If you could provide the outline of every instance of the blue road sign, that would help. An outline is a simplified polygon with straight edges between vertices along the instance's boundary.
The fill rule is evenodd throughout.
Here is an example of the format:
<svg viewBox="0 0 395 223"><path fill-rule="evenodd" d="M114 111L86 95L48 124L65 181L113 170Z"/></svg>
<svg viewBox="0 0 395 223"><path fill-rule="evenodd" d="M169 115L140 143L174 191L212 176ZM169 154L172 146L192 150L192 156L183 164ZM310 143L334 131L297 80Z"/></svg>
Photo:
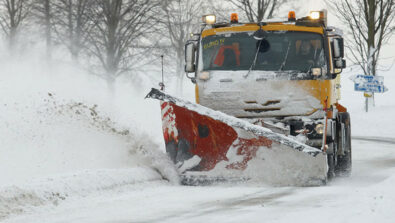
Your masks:
<svg viewBox="0 0 395 223"><path fill-rule="evenodd" d="M355 91L371 92L378 93L383 93L387 91L388 90L384 85L384 77L382 76L375 76L361 75L357 75L350 78L355 82L355 86L354 87Z"/></svg>
<svg viewBox="0 0 395 223"><path fill-rule="evenodd" d="M354 90L355 88L355 91L371 92L378 93L383 93L388 90L384 85L379 85L368 83L358 84L360 83L355 83Z"/></svg>

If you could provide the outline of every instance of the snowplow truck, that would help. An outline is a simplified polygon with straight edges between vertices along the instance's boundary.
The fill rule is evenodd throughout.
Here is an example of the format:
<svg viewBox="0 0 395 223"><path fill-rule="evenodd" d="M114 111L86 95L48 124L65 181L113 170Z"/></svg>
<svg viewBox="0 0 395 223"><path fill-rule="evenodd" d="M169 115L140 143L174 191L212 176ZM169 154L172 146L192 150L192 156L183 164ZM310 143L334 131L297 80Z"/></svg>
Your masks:
<svg viewBox="0 0 395 223"><path fill-rule="evenodd" d="M351 174L351 141L350 116L346 108L339 104L340 96L340 74L345 67L343 39L340 32L333 27L327 27L326 10L310 12L309 16L297 19L293 11L289 12L288 19L255 23L239 23L237 14L232 14L229 22L217 23L215 15L204 15L200 33L193 34L185 46L185 71L195 85L196 104L167 94L154 88L147 96L161 101L163 131L167 153L177 166L184 184L197 185L221 181L254 181L274 185L322 185L334 176Z"/></svg>

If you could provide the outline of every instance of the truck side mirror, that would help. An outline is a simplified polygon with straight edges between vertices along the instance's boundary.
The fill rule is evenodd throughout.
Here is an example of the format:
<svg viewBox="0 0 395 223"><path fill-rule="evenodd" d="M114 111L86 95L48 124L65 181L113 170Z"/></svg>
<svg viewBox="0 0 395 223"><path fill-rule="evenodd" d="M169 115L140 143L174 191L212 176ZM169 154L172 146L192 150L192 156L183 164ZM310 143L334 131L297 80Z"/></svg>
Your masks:
<svg viewBox="0 0 395 223"><path fill-rule="evenodd" d="M194 42L187 42L185 46L185 72L190 73L195 72L196 67L195 64L196 47Z"/></svg>
<svg viewBox="0 0 395 223"><path fill-rule="evenodd" d="M338 39L340 51L340 57L343 58L344 58L344 39L342 38L340 38Z"/></svg>
<svg viewBox="0 0 395 223"><path fill-rule="evenodd" d="M332 46L333 60L334 65L333 65L335 69L342 69L346 68L346 61L343 59L344 55L344 42L343 38L334 38L331 45Z"/></svg>
<svg viewBox="0 0 395 223"><path fill-rule="evenodd" d="M337 38L333 39L333 55L334 53L333 57L336 58L343 58L344 56L344 42L343 38Z"/></svg>
<svg viewBox="0 0 395 223"><path fill-rule="evenodd" d="M346 68L346 60L339 58L337 59L335 59L334 62L334 67L337 69L342 69Z"/></svg>

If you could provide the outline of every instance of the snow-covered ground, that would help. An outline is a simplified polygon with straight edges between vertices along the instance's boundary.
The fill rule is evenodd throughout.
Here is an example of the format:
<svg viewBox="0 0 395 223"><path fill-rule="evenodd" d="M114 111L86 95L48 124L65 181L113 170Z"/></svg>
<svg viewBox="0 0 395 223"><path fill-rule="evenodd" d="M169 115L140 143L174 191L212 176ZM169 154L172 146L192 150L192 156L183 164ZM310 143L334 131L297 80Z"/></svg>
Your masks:
<svg viewBox="0 0 395 223"><path fill-rule="evenodd" d="M355 150L354 157L354 172L350 178L338 179L323 187L287 187L277 188L252 185L222 185L207 187L172 186L161 182L129 186L115 191L96 193L92 196L66 199L55 207L51 204L40 208L30 213L6 220L5 222L163 222L305 222L376 222L393 222L393 208L395 195L393 191L395 163L394 145L374 142L353 141ZM375 146L375 153L370 153Z"/></svg>

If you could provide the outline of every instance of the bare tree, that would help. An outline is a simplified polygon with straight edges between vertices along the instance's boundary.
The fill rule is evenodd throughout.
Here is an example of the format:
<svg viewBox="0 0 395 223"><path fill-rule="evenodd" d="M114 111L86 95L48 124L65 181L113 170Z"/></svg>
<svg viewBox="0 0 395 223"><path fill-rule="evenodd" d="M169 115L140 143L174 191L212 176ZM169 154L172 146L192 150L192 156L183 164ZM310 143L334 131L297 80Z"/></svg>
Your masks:
<svg viewBox="0 0 395 223"><path fill-rule="evenodd" d="M178 79L177 88L179 92L177 93L181 93L182 89L182 84L184 76L184 46L186 42L190 37L190 34L194 31L196 31L199 26L199 20L202 14L202 10L204 7L204 1L196 0L166 0L162 2L162 7L164 14L164 18L162 21L165 26L166 33L170 40L171 46L175 53L176 57L176 74Z"/></svg>
<svg viewBox="0 0 395 223"><path fill-rule="evenodd" d="M51 58L52 50L52 3L55 1L45 0L36 0L33 9L35 17L38 18L38 22L43 28L44 26L44 32L46 44L46 50L47 58L49 59Z"/></svg>
<svg viewBox="0 0 395 223"><path fill-rule="evenodd" d="M86 48L88 37L89 32L93 27L93 23L91 20L93 11L94 3L96 3L92 0L58 0L54 2L54 12L55 16L53 18L54 30L56 36L56 40L66 46L70 53L73 61L77 63L80 54L82 50Z"/></svg>
<svg viewBox="0 0 395 223"><path fill-rule="evenodd" d="M328 0L329 5L334 8L342 22L346 24L350 35L348 39L347 47L352 56L349 59L360 67L366 75L376 75L378 63L380 59L380 54L382 46L388 43L389 38L394 32L394 26L391 27L395 14L395 0Z"/></svg>
<svg viewBox="0 0 395 223"><path fill-rule="evenodd" d="M350 60L361 68L365 75L371 75L375 76L377 74L378 64L380 60L380 54L382 46L386 44L394 32L394 26L391 26L395 16L395 0L340 0L327 0L328 4L337 12L342 22L347 25L349 32L348 42L346 46L351 54ZM368 112L369 102L369 98L366 96L365 105L366 112Z"/></svg>
<svg viewBox="0 0 395 223"><path fill-rule="evenodd" d="M31 5L31 1L27 0L0 0L0 25L8 40L9 48L11 52L13 52L16 44L17 39L17 35L20 28L25 21L30 11Z"/></svg>
<svg viewBox="0 0 395 223"><path fill-rule="evenodd" d="M96 57L101 65L105 72L105 78L111 90L117 77L123 73L130 70L130 62L133 55L133 49L131 45L137 42L139 38L149 33L154 27L152 22L154 17L153 10L160 5L159 1L149 0L96 0L97 7L94 8L96 17L92 18L93 28L89 35L90 53Z"/></svg>
<svg viewBox="0 0 395 223"><path fill-rule="evenodd" d="M231 3L244 12L250 22L259 22L263 20L264 19L268 19L272 18L274 13L283 5L289 1L290 0L229 0Z"/></svg>

